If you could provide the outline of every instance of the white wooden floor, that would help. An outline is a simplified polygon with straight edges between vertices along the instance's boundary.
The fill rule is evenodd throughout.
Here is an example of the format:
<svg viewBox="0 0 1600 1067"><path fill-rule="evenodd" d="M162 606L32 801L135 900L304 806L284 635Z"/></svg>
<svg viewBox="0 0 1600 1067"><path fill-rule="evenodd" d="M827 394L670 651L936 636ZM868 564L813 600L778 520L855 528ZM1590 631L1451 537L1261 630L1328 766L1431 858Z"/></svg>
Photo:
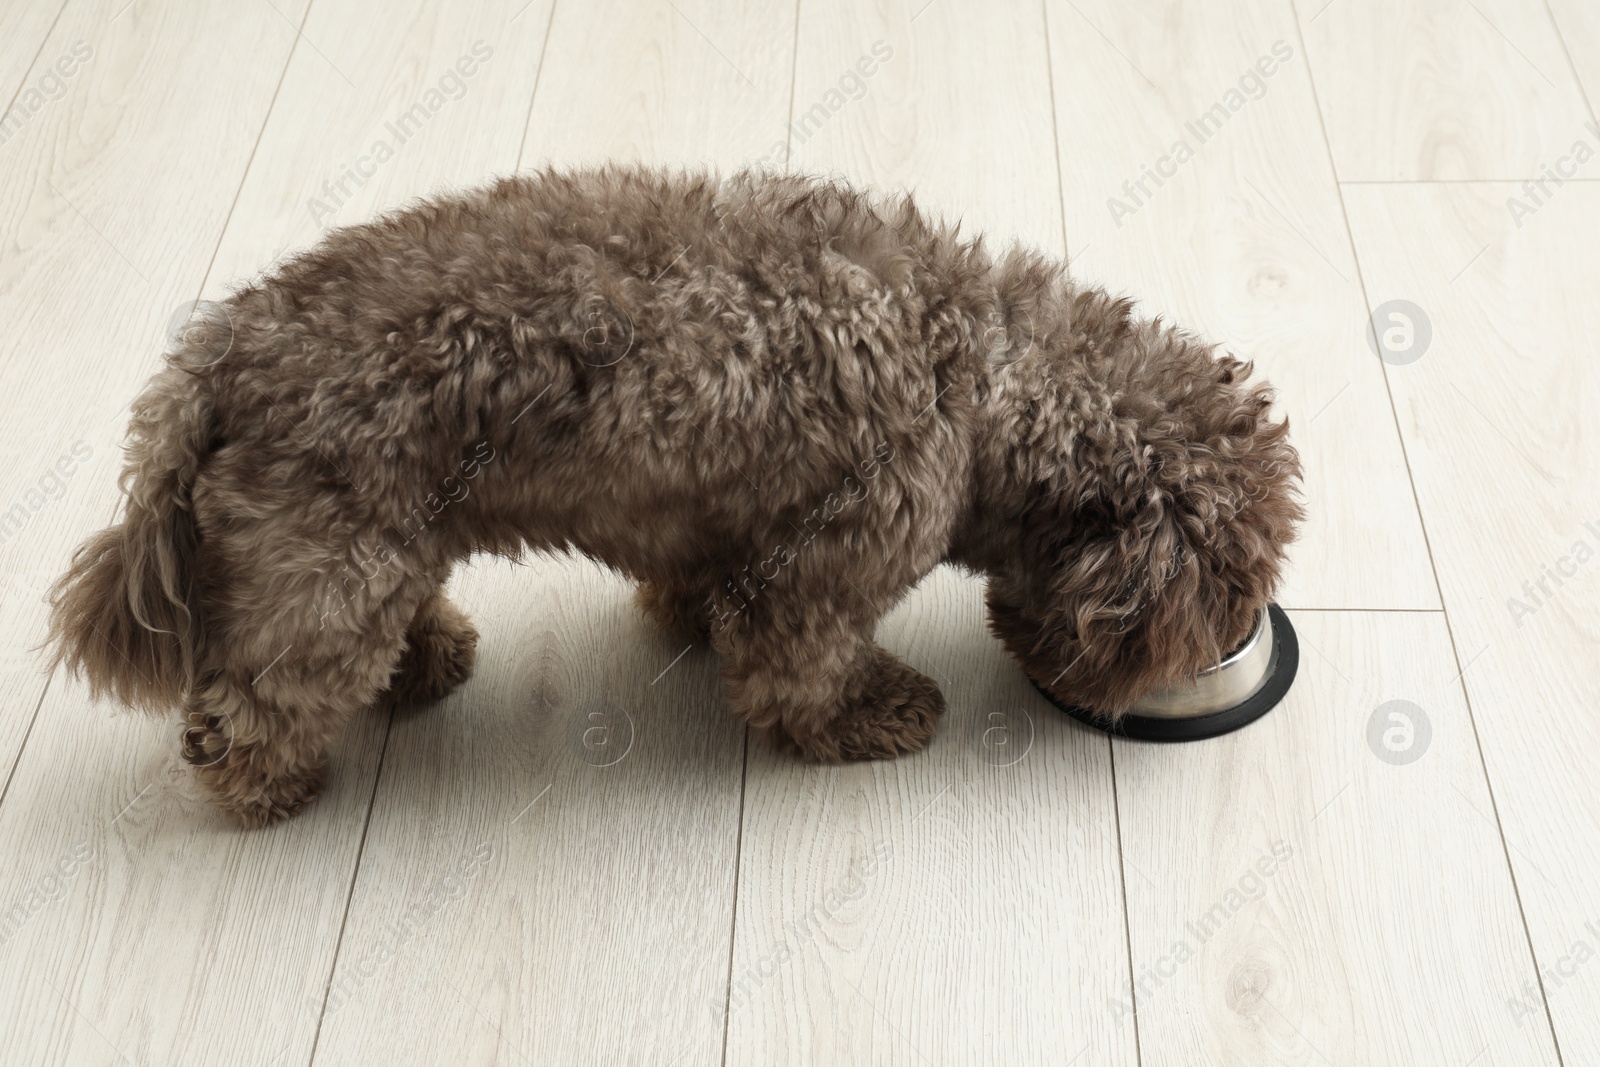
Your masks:
<svg viewBox="0 0 1600 1067"><path fill-rule="evenodd" d="M646 1064L1507 1065L1600 1063L1600 360L1600 8L1586 0L750 0L737 12L708 0L238 0L15 0L0 12L0 444L0 1064ZM951 709L929 752L891 765L807 768L750 743L721 703L711 656L658 637L635 615L626 586L582 561L472 567L455 584L485 633L476 677L441 707L353 724L322 800L287 825L241 833L198 799L175 754L175 730L89 702L82 686L40 672L41 593L80 538L112 518L126 405L155 366L170 316L336 226L424 193L532 165L619 158L832 171L876 186L907 186L973 225L1071 255L1075 270L1233 345L1278 383L1308 470L1312 517L1282 596L1302 637L1302 674L1285 705L1241 734L1181 748L1111 742L1049 709L984 631L978 585L941 570L887 621L879 638L942 683ZM430 118L380 165L361 158L419 100ZM1390 345L1381 360L1366 335L1374 311Z"/></svg>

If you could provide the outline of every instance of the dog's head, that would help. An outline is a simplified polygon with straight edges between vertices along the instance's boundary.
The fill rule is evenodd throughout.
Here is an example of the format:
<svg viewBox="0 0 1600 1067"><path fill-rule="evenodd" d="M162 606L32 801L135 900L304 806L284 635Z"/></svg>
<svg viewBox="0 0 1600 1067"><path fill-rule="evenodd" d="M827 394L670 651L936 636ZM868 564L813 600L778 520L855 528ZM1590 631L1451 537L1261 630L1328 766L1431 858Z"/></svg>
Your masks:
<svg viewBox="0 0 1600 1067"><path fill-rule="evenodd" d="M1115 353L1087 363L1074 389L1077 403L1056 409L1051 432L1040 432L1037 414L1023 478L1010 483L1027 497L1013 519L1021 528L1009 561L991 569L987 598L992 629L1031 677L1061 701L1115 716L1157 686L1189 680L1241 643L1270 599L1302 512L1297 496L1300 462L1287 440L1288 424L1268 417L1272 394L1267 386L1245 384L1250 366L1158 325L1135 331Z"/></svg>

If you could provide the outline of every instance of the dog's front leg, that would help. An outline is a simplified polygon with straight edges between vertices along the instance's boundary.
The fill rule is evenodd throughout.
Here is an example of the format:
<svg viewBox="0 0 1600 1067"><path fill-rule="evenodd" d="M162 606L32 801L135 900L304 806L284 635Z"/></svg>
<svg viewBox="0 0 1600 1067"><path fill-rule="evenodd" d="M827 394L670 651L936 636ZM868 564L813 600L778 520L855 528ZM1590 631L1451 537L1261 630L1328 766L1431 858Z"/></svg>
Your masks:
<svg viewBox="0 0 1600 1067"><path fill-rule="evenodd" d="M801 598L774 585L713 626L712 645L722 656L726 694L735 711L772 742L797 750L806 759L830 762L892 758L922 749L933 734L945 703L936 683L872 642L876 614L858 608L860 597L855 592L819 589L813 597Z"/></svg>
<svg viewBox="0 0 1600 1067"><path fill-rule="evenodd" d="M406 631L406 645L388 685L397 704L415 704L438 700L450 693L469 676L475 662L479 634L465 613L450 601L441 582L420 605Z"/></svg>
<svg viewBox="0 0 1600 1067"><path fill-rule="evenodd" d="M635 594L636 603L643 614L661 631L675 637L694 642L708 641L716 610L708 594L714 583L708 579L701 587L661 580L640 581Z"/></svg>

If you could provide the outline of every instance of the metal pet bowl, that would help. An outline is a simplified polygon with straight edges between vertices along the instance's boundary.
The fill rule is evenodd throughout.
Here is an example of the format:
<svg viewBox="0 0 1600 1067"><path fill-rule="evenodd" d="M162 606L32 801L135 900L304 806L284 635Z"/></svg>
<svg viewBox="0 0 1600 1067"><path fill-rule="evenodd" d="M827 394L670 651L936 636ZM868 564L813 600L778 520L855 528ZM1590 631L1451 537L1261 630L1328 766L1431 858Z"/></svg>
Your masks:
<svg viewBox="0 0 1600 1067"><path fill-rule="evenodd" d="M1243 643L1215 666L1203 670L1192 684L1160 688L1135 703L1128 713L1115 721L1082 707L1059 704L1037 681L1032 682L1044 696L1072 718L1116 736L1139 740L1170 742L1200 740L1232 732L1260 718L1280 702L1292 684L1298 669L1298 639L1285 613L1274 603L1259 615L1255 627Z"/></svg>

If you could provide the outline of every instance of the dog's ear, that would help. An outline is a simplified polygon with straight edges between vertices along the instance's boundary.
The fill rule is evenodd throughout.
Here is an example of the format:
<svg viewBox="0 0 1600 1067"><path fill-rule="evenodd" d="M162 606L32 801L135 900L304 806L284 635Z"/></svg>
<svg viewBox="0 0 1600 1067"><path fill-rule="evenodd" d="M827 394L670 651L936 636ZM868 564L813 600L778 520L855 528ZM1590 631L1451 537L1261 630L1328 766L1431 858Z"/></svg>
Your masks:
<svg viewBox="0 0 1600 1067"><path fill-rule="evenodd" d="M1033 678L1064 700L1110 714L1118 713L1154 686L1220 658L1219 635L1210 632L1200 558L1187 542L1174 496L1144 478L1125 480L1116 491L1092 497L1071 510L1040 508L1030 518L1032 544L1024 553L1033 564L992 576L987 595L992 629Z"/></svg>
<svg viewBox="0 0 1600 1067"><path fill-rule="evenodd" d="M1300 464L1287 440L1287 424L1270 419L1271 391L1243 385L1249 366L1226 358L1188 361L1186 372L1158 392L1153 372L1097 425L1079 424L1072 444L1052 452L1061 459L1032 482L1020 545L1013 563L990 571L988 601L992 628L1032 677L1059 699L1114 716L1155 687L1193 677L1242 640L1274 591L1285 551L1303 514L1294 494Z"/></svg>

